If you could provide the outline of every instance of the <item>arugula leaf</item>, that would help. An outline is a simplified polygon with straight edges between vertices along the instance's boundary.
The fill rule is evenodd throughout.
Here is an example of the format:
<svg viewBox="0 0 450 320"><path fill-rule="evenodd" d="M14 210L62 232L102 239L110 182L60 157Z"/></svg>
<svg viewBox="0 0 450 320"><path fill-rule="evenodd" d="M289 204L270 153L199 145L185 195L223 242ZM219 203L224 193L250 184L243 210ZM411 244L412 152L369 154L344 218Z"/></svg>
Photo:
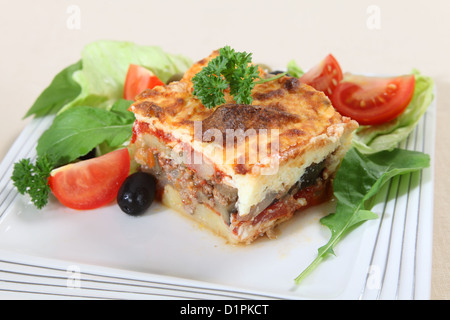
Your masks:
<svg viewBox="0 0 450 320"><path fill-rule="evenodd" d="M337 201L336 212L321 219L321 223L329 228L331 232L331 236L328 243L318 249L318 255L315 259L295 280L297 284L309 274L324 259L330 254L334 254L333 250L336 245L343 237L360 224L368 220L379 217L371 211L371 205L369 202L385 183L395 176L423 169L429 166L430 162L430 157L424 153L396 148L391 151L383 151L368 155L361 154L356 148L351 148L344 158L333 183L334 194Z"/></svg>
<svg viewBox="0 0 450 320"><path fill-rule="evenodd" d="M43 208L48 203L48 196L51 191L48 182L48 178L54 165L53 161L47 155L40 157L38 157L34 165L29 158L25 158L14 164L13 174L11 178L19 193L23 195L28 194L30 197L34 205L39 209Z"/></svg>
<svg viewBox="0 0 450 320"><path fill-rule="evenodd" d="M69 109L64 112L57 115L52 124L42 135L38 140L38 144L36 149L39 156L48 155L52 156L55 160L55 166L66 164L86 154L100 144L105 142L108 146L113 148L120 146L131 138L134 119L134 115L126 109L131 105L132 101L124 100L118 100L112 107L110 111L88 106L81 106Z"/></svg>
<svg viewBox="0 0 450 320"><path fill-rule="evenodd" d="M127 123L134 123L135 119L135 118L134 114L130 111L128 110L131 105L134 101L122 99L118 99L112 106L110 110L110 112L117 114L117 115L123 119L121 120Z"/></svg>
<svg viewBox="0 0 450 320"><path fill-rule="evenodd" d="M81 87L72 77L74 73L82 68L82 63L81 60L69 66L56 75L49 86L42 92L26 114L24 118L34 115L38 117L44 116L44 115L57 113L63 106L77 97L81 91Z"/></svg>

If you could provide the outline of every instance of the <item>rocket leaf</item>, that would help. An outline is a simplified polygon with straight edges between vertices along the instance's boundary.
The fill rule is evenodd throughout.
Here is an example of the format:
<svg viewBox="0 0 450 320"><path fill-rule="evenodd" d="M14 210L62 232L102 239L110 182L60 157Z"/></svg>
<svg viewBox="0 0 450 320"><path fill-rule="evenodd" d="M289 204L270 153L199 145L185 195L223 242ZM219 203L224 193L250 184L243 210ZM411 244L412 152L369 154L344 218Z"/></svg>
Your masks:
<svg viewBox="0 0 450 320"><path fill-rule="evenodd" d="M133 102L126 100L118 100L108 112L108 110L87 106L81 106L69 109L64 112L57 115L52 124L42 135L38 140L38 144L36 149L39 156L48 155L55 159L56 166L68 163L87 153L94 148L105 142L109 147L119 147L131 138L134 119L134 115L125 109Z"/></svg>
<svg viewBox="0 0 450 320"><path fill-rule="evenodd" d="M69 66L56 75L49 86L42 92L27 112L25 118L34 115L38 117L43 115L57 113L63 106L77 97L81 91L81 87L73 78L74 73L82 68L82 63L81 60Z"/></svg>
<svg viewBox="0 0 450 320"><path fill-rule="evenodd" d="M337 243L347 234L356 227L367 220L374 219L378 217L375 213L371 212L371 206L370 201L382 187L387 182L395 176L404 174L423 169L429 166L430 162L430 157L424 153L396 148L391 151L383 151L368 155L361 154L356 148L351 148L344 158L333 183L333 190L337 201L336 212L321 219L321 223L329 228L331 232L331 236L328 242L323 246L318 249L318 254L314 261L294 280L298 284L330 254L334 254L333 250Z"/></svg>

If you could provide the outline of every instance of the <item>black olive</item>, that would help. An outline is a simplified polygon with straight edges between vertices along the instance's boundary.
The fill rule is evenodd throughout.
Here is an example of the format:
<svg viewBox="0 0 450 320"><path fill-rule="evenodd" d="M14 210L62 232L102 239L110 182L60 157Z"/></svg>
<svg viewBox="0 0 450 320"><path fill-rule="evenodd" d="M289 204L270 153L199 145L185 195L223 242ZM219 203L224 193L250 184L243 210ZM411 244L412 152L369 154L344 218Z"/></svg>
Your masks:
<svg viewBox="0 0 450 320"><path fill-rule="evenodd" d="M148 173L142 172L136 172L127 177L121 186L117 195L117 202L122 211L133 216L138 216L144 213L154 201L156 192L156 180L154 176Z"/></svg>

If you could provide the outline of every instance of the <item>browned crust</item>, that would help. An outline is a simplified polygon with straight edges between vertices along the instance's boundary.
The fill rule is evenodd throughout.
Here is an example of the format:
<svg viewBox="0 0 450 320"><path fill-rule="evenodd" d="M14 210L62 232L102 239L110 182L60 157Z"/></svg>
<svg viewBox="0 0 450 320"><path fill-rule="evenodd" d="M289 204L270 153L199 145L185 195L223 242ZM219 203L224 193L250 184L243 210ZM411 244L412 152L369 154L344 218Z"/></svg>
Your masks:
<svg viewBox="0 0 450 320"><path fill-rule="evenodd" d="M202 121L202 130L205 132L210 129L217 129L225 136L226 130L231 129L235 130L240 129L246 131L250 129L260 130L263 129L272 129L284 127L297 122L301 120L298 115L286 112L270 105L265 107L252 105L238 104L225 104L215 109L215 111L208 117ZM225 144L225 139L223 141Z"/></svg>

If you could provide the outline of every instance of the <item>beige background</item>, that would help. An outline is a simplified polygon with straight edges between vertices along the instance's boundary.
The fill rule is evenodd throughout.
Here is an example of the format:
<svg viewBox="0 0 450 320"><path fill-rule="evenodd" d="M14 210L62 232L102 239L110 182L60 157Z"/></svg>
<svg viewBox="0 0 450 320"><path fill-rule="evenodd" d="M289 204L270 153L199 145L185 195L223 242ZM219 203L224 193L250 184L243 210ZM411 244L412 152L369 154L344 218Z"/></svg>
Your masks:
<svg viewBox="0 0 450 320"><path fill-rule="evenodd" d="M0 159L2 159L29 119L22 119L23 115L57 72L80 58L80 52L85 44L100 39L128 40L147 45L160 45L168 52L185 54L194 60L202 58L213 50L227 44L241 51L253 52L255 63L263 62L273 66L284 66L293 58L306 70L331 52L335 55L344 70L361 73L379 73L400 74L410 72L413 67L434 78L438 91L435 169L435 197L432 290L432 299L450 299L449 239L450 229L449 165L448 135L450 88L450 18L450 0L410 1L349 0L339 1L236 0L220 1L192 0L188 1L86 0L19 0L11 1L1 0L0 21L1 40L0 61L0 137ZM70 8L79 9L79 28L72 29L68 23L73 13ZM380 13L377 21L376 10Z"/></svg>

